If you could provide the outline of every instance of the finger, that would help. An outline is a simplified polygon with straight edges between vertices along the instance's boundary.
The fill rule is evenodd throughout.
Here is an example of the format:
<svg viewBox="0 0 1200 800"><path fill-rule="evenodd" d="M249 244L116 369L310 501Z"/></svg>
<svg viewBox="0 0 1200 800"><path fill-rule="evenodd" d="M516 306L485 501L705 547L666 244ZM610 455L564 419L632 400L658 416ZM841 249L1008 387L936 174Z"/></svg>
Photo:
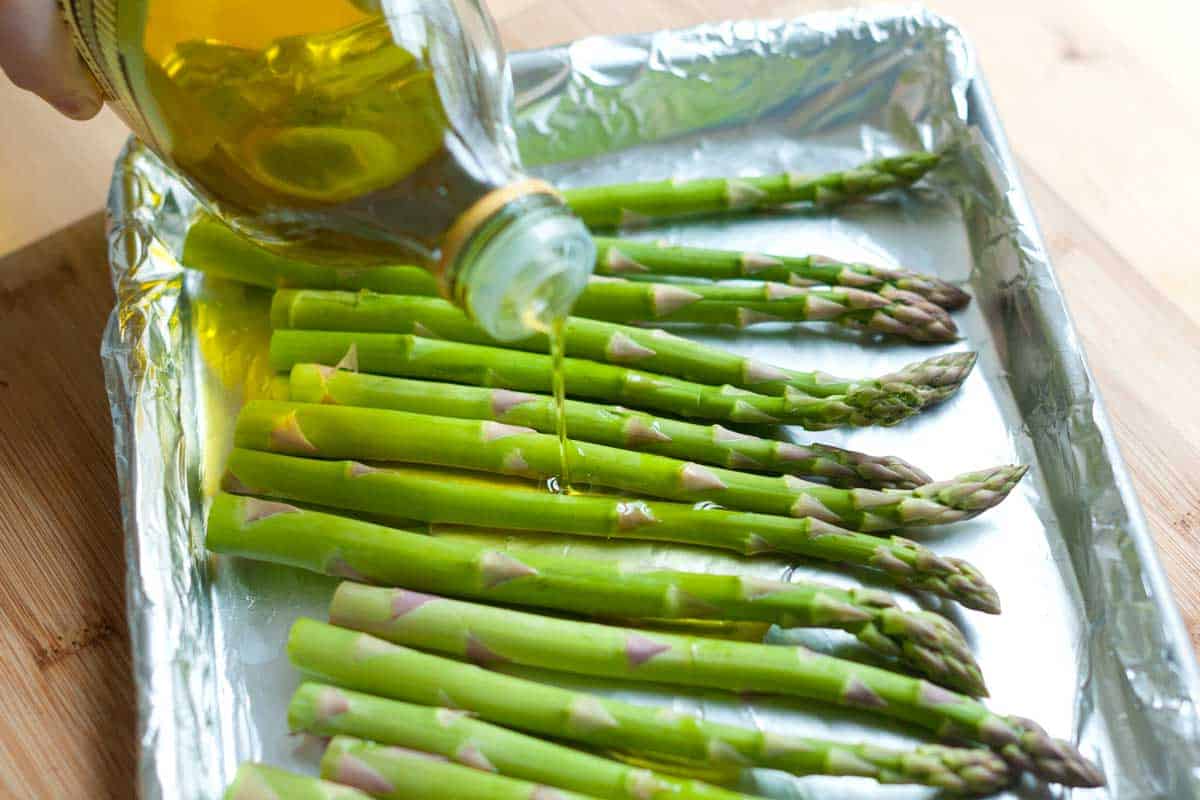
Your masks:
<svg viewBox="0 0 1200 800"><path fill-rule="evenodd" d="M0 66L15 85L39 95L67 116L80 120L91 118L100 110L102 99L100 91L75 51L69 31L54 0L0 0Z"/></svg>

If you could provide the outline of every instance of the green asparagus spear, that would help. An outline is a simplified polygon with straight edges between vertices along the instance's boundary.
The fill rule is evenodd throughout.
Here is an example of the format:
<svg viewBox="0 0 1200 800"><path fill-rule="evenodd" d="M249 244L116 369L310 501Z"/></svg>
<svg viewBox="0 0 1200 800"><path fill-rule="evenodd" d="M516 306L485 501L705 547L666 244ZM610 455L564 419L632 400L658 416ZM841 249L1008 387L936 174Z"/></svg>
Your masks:
<svg viewBox="0 0 1200 800"><path fill-rule="evenodd" d="M955 391L974 362L974 354L953 354L922 362L880 380L838 385L848 393L817 397L789 388L783 396L766 396L730 386L707 386L628 368L569 358L562 363L567 384L575 396L622 403L683 416L741 423L792 423L815 429L846 425L893 425ZM299 363L343 364L374 373L448 381L523 391L551 391L553 371L550 356L404 335L365 333L275 330L269 352L273 368L286 372Z"/></svg>
<svg viewBox="0 0 1200 800"><path fill-rule="evenodd" d="M570 316L564 327L566 356L625 366L705 384L729 384L767 394L783 395L791 376L788 371L663 332ZM446 301L430 298L379 294L285 290L276 293L272 306L272 324L278 328L412 334L429 338L492 346L499 344L475 325L462 311ZM542 354L548 352L549 340L540 334L501 345ZM800 372L794 388L806 392L815 381Z"/></svg>
<svg viewBox="0 0 1200 800"><path fill-rule="evenodd" d="M728 691L778 693L852 707L913 722L945 736L956 736L991 746L1017 767L1037 772L1040 777L1080 785L1096 785L1095 769L1067 743L1050 740L1035 724L996 716L978 701L900 674L795 647L784 647L660 633L552 618L421 594L343 583L335 594L330 613L331 622L400 644L460 656L483 666L511 663L585 675L711 688ZM1025 741L1025 727L1034 735Z"/></svg>
<svg viewBox="0 0 1200 800"><path fill-rule="evenodd" d="M221 493L215 497L208 519L206 545L212 551L286 564L335 576L504 604L549 608L595 616L617 616L635 619L701 619L754 621L790 627L822 627L846 630L880 655L901 660L936 681L976 695L987 693L979 670L961 633L942 617L925 611L902 611L888 594L868 589L843 589L815 582L784 582L736 576L651 569L636 563L508 550L476 542L430 536L273 502Z"/></svg>
<svg viewBox="0 0 1200 800"><path fill-rule="evenodd" d="M590 800L587 796L494 774L490 770L456 764L441 756L390 745L382 745L345 736L337 736L330 743L321 762L321 776L359 789L384 800L548 800Z"/></svg>
<svg viewBox="0 0 1200 800"><path fill-rule="evenodd" d="M523 481L500 482L471 474L412 467L377 468L355 462L306 459L236 448L230 455L230 476L249 491L329 507L436 522L683 543L732 550L743 554L786 553L878 571L900 586L932 592L989 613L999 612L999 601L995 591L972 565L960 560L940 557L915 542L894 535L888 539L851 532L811 517L799 519L695 507L679 503L633 500L609 496L550 493Z"/></svg>
<svg viewBox="0 0 1200 800"><path fill-rule="evenodd" d="M386 745L404 747L441 756L469 767L610 800L749 800L746 796L695 781L676 778L629 766L477 720L462 711L411 704L319 684L305 683L295 692L288 709L289 726L293 732L302 731L321 736L349 735Z"/></svg>
<svg viewBox="0 0 1200 800"><path fill-rule="evenodd" d="M910 491L847 490L804 481L792 476L776 477L711 467L666 457L584 442L573 442L565 451L570 475L577 484L599 486L684 502L713 502L730 509L797 517L812 517L852 530L872 532L955 522L976 516L1001 501L1026 471L1024 467L997 467ZM239 447L317 458L425 464L545 480L560 473L562 454L558 437L510 424L347 406L256 400L246 405L238 417L234 444Z"/></svg>
<svg viewBox="0 0 1200 800"><path fill-rule="evenodd" d="M889 750L871 745L850 745L783 735L710 722L663 709L608 700L506 675L394 645L372 636L303 618L292 626L287 649L293 664L304 672L343 687L414 703L445 706L473 713L485 721L549 737L666 758L677 757L716 766L767 767L799 774L858 775L889 783L920 783L963 791L990 792L1008 784L1008 766L989 752L926 746L910 752ZM930 683L919 686L943 693Z"/></svg>
<svg viewBox="0 0 1200 800"><path fill-rule="evenodd" d="M787 370L662 331L572 317L564 325L567 356L623 366L706 384L727 384L770 395L783 395L792 390L818 397L849 394L857 406L889 401L908 406L923 406L936 402L958 387L973 363L973 355L957 354L911 365L905 372L876 380L852 381L818 373ZM480 345L496 344L460 310L442 299L392 295L284 290L276 293L272 307L272 322L278 328L408 334ZM549 344L545 336L537 335L502 346L546 354Z"/></svg>
<svg viewBox="0 0 1200 800"><path fill-rule="evenodd" d="M437 280L429 271L415 266L389 266L337 269L298 261L274 254L241 237L220 221L207 215L203 215L188 227L181 260L184 266L218 277L273 289L281 287L304 287L320 289L370 290L400 294L438 296Z"/></svg>
<svg viewBox="0 0 1200 800"><path fill-rule="evenodd" d="M288 772L261 764L243 763L239 767L234 779L224 795L224 800L313 800L369 800L368 795L346 786Z"/></svg>
<svg viewBox="0 0 1200 800"><path fill-rule="evenodd" d="M956 310L968 304L971 296L960 288L935 276L905 270L837 260L818 255L795 257L670 245L625 239L595 237L597 252L595 271L600 275L631 277L664 275L717 280L742 278L783 283L795 286L825 285L850 287L875 292L889 292L889 287L919 297L948 310Z"/></svg>
<svg viewBox="0 0 1200 800"><path fill-rule="evenodd" d="M957 339L957 327L946 311L929 303L894 302L882 295L852 288L799 288L780 283L744 285L688 283L658 283L594 277L572 310L577 316L616 323L671 322L729 325L742 328L761 323L782 322L833 322L862 331L886 334L921 342L945 342Z"/></svg>
<svg viewBox="0 0 1200 800"><path fill-rule="evenodd" d="M898 188L906 188L919 180L939 163L940 155L931 153L915 152L862 164L854 169L817 176L787 174L762 177L703 179L681 182L671 180L585 187L565 190L564 195L572 210L588 225L594 227L634 226L656 218L759 209L793 203L808 202L823 206L833 206Z"/></svg>
<svg viewBox="0 0 1200 800"><path fill-rule="evenodd" d="M912 489L933 482L928 475L915 466L895 456L875 456L815 442L798 444L753 436L717 425L701 425L639 412L619 406L607 406L569 400L565 403L569 437L743 470L816 477L841 488ZM555 408L550 397L506 390L424 382L350 372L314 365L298 365L291 374L288 393L294 400L406 410L494 420L528 426L545 433L555 432Z"/></svg>
<svg viewBox="0 0 1200 800"><path fill-rule="evenodd" d="M932 482L931 477L894 455L878 457L817 443L801 445L751 436L716 425L705 426L619 408L569 400L565 403L569 438L744 470L817 477L842 488L911 489ZM290 399L301 402L382 408L470 419L487 419L529 427L544 433L556 433L556 413L552 397L496 389L420 381L351 372L313 364L297 364L288 378Z"/></svg>
<svg viewBox="0 0 1200 800"><path fill-rule="evenodd" d="M756 319L757 311L767 315L778 309L780 318L793 321L834 321L842 325L929 341L933 339L953 339L958 331L948 311L921 296L889 284L872 291L850 287L806 288L776 281L760 282L698 282L693 279L637 275L626 278L593 275L585 294L588 305L617 311L622 301L631 306L645 308L649 306L646 291L629 290L629 284L650 288L649 298L669 290L700 295L700 300L692 302L677 301L679 312L661 316L664 320L704 322L706 317L694 309L721 304L748 306L744 321L713 318L714 323L745 326L772 319Z"/></svg>
<svg viewBox="0 0 1200 800"><path fill-rule="evenodd" d="M551 391L553 374L550 356L403 335L285 330L275 330L269 351L273 368L283 372L300 362L351 365L368 372L423 378L518 390ZM771 397L729 387L718 387L696 384L632 369L569 358L563 361L564 376L573 394L596 399L617 401L685 416L748 423L789 422L819 428L845 424L893 424L916 412L911 405L902 405L891 399L867 409L856 409L839 396L818 399L796 392L787 397Z"/></svg>

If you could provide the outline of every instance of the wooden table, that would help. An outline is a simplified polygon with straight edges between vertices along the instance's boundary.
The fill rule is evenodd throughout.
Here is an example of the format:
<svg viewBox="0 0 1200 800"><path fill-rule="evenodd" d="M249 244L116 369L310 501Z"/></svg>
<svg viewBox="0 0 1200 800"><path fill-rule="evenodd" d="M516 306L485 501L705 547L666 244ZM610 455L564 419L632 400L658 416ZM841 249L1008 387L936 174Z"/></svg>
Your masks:
<svg viewBox="0 0 1200 800"><path fill-rule="evenodd" d="M1200 390L1200 273L1190 184L1200 178L1200 97L1184 79L1200 65L1190 41L1198 6L1165 0L1144 0L1131 9L1119 0L1020 0L999 4L970 0L931 3L962 24L978 46L1068 299L1194 639L1200 642L1200 481L1200 415L1193 413ZM135 764L133 689L124 617L122 545L109 420L96 348L111 301L100 216L93 215L0 260L0 564L0 797L131 797ZM656 29L730 17L790 16L836 5L831 2L751 0L493 0L492 5L510 48L541 46L587 34ZM80 185L67 179L54 202L22 203L20 178L6 169L0 200L8 224L26 214L21 230L44 223L40 212L71 213ZM103 176L117 135L103 127L90 161L82 138L72 139L71 160ZM53 143L56 135L37 136L21 123L0 131L0 152L13 159L13 142ZM1154 28L1170 8L1175 21L1164 30Z"/></svg>

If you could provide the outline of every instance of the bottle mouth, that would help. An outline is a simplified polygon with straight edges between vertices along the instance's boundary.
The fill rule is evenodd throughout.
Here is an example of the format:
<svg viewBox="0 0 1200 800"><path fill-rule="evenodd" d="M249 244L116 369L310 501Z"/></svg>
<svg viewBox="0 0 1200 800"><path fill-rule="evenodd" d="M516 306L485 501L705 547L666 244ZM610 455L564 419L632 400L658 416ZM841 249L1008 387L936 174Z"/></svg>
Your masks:
<svg viewBox="0 0 1200 800"><path fill-rule="evenodd" d="M565 317L584 288L594 266L595 246L585 226L554 200L508 218L502 229L490 236L457 281L467 311L490 336L501 341L509 341L549 330L555 320Z"/></svg>

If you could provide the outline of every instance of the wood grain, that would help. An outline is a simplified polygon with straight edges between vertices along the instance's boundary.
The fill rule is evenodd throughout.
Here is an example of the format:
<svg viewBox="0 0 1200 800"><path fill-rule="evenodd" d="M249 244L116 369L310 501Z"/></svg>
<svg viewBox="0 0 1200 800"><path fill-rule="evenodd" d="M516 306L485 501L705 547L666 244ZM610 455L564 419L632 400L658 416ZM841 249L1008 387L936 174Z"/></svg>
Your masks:
<svg viewBox="0 0 1200 800"><path fill-rule="evenodd" d="M1143 276L1102 237L1033 169L1025 164L1024 173L1068 305L1144 509L1194 645L1200 650L1200 484L1194 476L1200 464L1200 417L1187 411L1200 390L1200 325Z"/></svg>
<svg viewBox="0 0 1200 800"><path fill-rule="evenodd" d="M101 330L113 299L106 272L102 218L96 214L46 240L9 256L0 263L0 421L0 595L0 680L5 696L0 725L0 796L15 798L130 797L134 762L134 703L124 609L122 537L112 459L111 427L98 353Z"/></svg>
<svg viewBox="0 0 1200 800"><path fill-rule="evenodd" d="M132 797L135 760L133 696L122 594L123 563L108 414L96 350L110 303L100 218L93 216L25 249L16 250L101 205L111 159L124 135L111 117L89 126L71 126L0 81L0 253L12 253L0 261L0 560L0 664L0 798ZM1190 187L1200 176L1200 97L1191 80L1200 65L1190 34L1200 22L1200 6L1169 0L1012 0L1003 4L964 0L935 0L929 5L961 23L976 45L1018 158L1084 345L1192 635L1200 645L1200 452L1200 416L1193 412L1200 385L1200 251L1195 245ZM539 47L591 34L649 30L733 17L785 17L840 5L826 0L492 0L491 6L510 48Z"/></svg>

